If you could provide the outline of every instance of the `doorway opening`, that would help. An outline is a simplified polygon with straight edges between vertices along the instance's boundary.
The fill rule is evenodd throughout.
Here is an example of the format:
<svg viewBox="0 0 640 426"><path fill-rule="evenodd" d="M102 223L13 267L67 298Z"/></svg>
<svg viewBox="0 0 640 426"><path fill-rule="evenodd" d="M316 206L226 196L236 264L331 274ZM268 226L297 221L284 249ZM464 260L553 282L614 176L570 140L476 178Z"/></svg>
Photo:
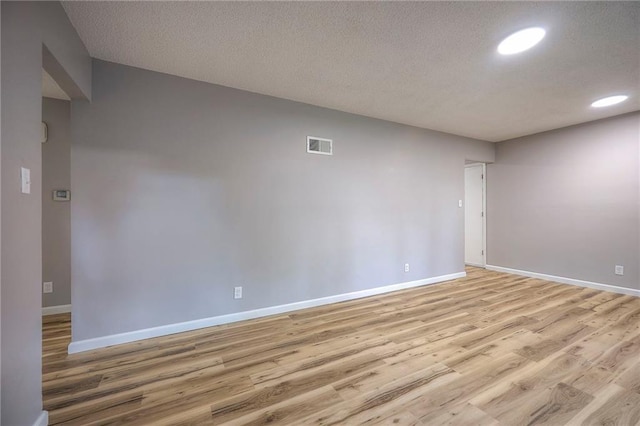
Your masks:
<svg viewBox="0 0 640 426"><path fill-rule="evenodd" d="M42 247L42 379L44 384L46 377L46 371L50 363L61 362L58 355L60 347L67 347L71 339L71 244L70 196L71 114L71 99L54 78L43 68L42 79L41 172L41 212L42 226L41 231Z"/></svg>
<svg viewBox="0 0 640 426"><path fill-rule="evenodd" d="M465 165L465 209L464 213L465 257L465 264L484 268L486 264L486 167L485 163L473 163Z"/></svg>
<svg viewBox="0 0 640 426"><path fill-rule="evenodd" d="M71 114L70 98L43 68L42 73L42 173L42 267L43 295L42 306L44 315L67 313L71 311L71 257L70 184L70 160L71 138L70 119Z"/></svg>

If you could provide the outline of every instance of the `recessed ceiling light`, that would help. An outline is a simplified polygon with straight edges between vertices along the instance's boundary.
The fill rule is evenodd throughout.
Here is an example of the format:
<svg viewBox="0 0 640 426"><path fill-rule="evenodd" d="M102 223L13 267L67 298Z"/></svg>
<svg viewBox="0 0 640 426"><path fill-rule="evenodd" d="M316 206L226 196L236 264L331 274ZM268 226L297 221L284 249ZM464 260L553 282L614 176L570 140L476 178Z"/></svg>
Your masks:
<svg viewBox="0 0 640 426"><path fill-rule="evenodd" d="M544 38L546 31L542 28L536 27L532 27L513 33L501 42L498 47L498 52L503 55L509 55L519 53L529 49L536 45Z"/></svg>
<svg viewBox="0 0 640 426"><path fill-rule="evenodd" d="M617 96L612 96L606 97L595 101L590 105L593 107L597 108L609 106L617 104L622 102L629 98L625 95L615 95Z"/></svg>

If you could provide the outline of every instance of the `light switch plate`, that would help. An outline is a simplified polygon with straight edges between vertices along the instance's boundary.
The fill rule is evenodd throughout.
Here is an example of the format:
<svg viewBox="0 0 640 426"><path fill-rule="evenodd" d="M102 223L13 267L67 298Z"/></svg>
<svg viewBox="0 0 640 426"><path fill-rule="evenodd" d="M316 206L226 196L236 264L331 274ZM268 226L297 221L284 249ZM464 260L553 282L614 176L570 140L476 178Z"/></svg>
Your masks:
<svg viewBox="0 0 640 426"><path fill-rule="evenodd" d="M53 293L53 282L44 282L43 285L43 293Z"/></svg>
<svg viewBox="0 0 640 426"><path fill-rule="evenodd" d="M21 192L24 194L30 194L31 192L30 190L31 184L30 169L22 167L21 170Z"/></svg>

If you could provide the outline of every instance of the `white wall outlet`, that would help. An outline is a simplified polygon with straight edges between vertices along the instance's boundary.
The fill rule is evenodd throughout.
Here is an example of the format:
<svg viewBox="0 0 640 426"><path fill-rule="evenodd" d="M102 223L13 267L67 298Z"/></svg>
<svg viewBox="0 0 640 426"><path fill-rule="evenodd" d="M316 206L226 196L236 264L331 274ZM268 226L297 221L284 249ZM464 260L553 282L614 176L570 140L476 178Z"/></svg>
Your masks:
<svg viewBox="0 0 640 426"><path fill-rule="evenodd" d="M404 267L404 271L405 273L410 271L410 265L407 263L405 263Z"/></svg>
<svg viewBox="0 0 640 426"><path fill-rule="evenodd" d="M21 170L21 192L24 194L29 194L31 193L30 188L31 188L31 184L30 169L22 167Z"/></svg>
<svg viewBox="0 0 640 426"><path fill-rule="evenodd" d="M53 293L53 282L44 282L43 285L43 293Z"/></svg>
<svg viewBox="0 0 640 426"><path fill-rule="evenodd" d="M242 287L240 286L236 287L234 287L234 299L241 299L242 297Z"/></svg>
<svg viewBox="0 0 640 426"><path fill-rule="evenodd" d="M463 200L459 200L458 203L458 207L461 208L463 207Z"/></svg>
<svg viewBox="0 0 640 426"><path fill-rule="evenodd" d="M624 275L624 266L620 265L615 265L615 271L614 271L616 275Z"/></svg>

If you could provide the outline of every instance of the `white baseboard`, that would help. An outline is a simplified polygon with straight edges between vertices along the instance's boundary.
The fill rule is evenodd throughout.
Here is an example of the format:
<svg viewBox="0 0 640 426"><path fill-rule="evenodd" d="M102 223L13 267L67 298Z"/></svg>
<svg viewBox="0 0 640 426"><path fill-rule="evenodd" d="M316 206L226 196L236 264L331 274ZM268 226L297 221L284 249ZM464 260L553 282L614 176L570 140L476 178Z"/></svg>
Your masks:
<svg viewBox="0 0 640 426"><path fill-rule="evenodd" d="M366 297L404 289L433 284L465 277L465 271L451 274L419 280L401 283L370 289L304 301L247 311L190 321L144 329L89 339L71 342L68 348L70 354L151 338L157 337L229 323L289 312L302 309Z"/></svg>
<svg viewBox="0 0 640 426"><path fill-rule="evenodd" d="M71 306L70 304L68 305L62 305L47 307L43 307L42 310L42 316L51 315L65 313L70 313L71 311Z"/></svg>
<svg viewBox="0 0 640 426"><path fill-rule="evenodd" d="M546 274L520 270L492 265L486 265L486 269L495 271L541 279L588 288L611 292L640 297L640 290L617 286L580 280L576 279L550 275Z"/></svg>
<svg viewBox="0 0 640 426"><path fill-rule="evenodd" d="M40 415L33 425L34 426L47 426L48 424L48 412L46 411L42 411Z"/></svg>

